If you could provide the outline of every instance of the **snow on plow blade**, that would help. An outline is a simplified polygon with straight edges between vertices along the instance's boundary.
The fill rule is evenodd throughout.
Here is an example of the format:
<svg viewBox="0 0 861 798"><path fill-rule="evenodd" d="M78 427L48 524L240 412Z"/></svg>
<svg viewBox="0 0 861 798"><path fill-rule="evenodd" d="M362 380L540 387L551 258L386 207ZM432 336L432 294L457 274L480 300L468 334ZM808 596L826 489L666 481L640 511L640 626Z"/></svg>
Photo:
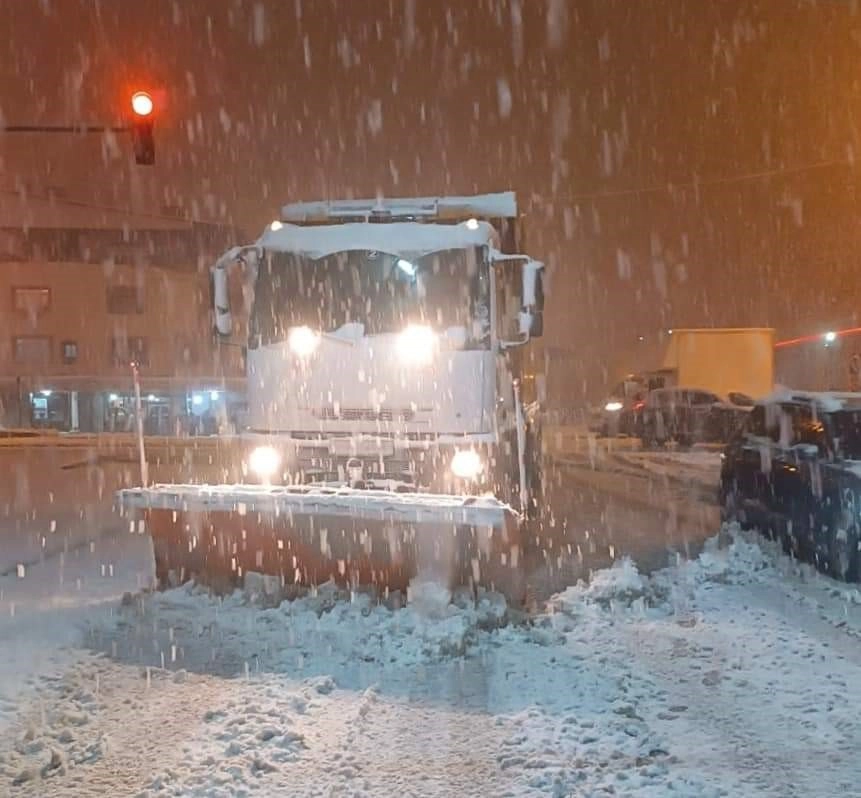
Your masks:
<svg viewBox="0 0 861 798"><path fill-rule="evenodd" d="M217 588L238 584L249 570L280 578L281 586L321 584L331 579L344 586L404 590L414 575L435 579L451 586L478 585L501 592L514 604L526 597L521 556L522 518L507 505L492 498L301 486L255 486L155 485L149 488L126 489L117 493L120 512L143 524L153 539L157 576L162 583L194 579Z"/></svg>

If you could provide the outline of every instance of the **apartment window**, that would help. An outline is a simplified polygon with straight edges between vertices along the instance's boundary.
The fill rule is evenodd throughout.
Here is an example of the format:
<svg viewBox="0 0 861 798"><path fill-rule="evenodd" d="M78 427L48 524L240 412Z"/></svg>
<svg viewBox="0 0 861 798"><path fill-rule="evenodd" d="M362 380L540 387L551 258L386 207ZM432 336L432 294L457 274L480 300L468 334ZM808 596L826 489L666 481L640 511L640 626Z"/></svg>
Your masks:
<svg viewBox="0 0 861 798"><path fill-rule="evenodd" d="M114 365L122 365L127 366L133 361L141 365L148 365L148 346L146 338L133 336L129 337L121 336L117 336L112 339L111 353L111 358Z"/></svg>
<svg viewBox="0 0 861 798"><path fill-rule="evenodd" d="M15 310L21 312L26 313L31 316L37 316L44 312L50 307L51 295L50 289L46 287L13 287L13 305Z"/></svg>
<svg viewBox="0 0 861 798"><path fill-rule="evenodd" d="M106 300L108 313L113 314L138 314L143 313L143 300L142 293L134 286L108 286Z"/></svg>
<svg viewBox="0 0 861 798"><path fill-rule="evenodd" d="M80 253L79 230L70 230L44 229L39 231L32 230L28 233L28 238L33 251L34 259L55 262L62 262L71 263L80 261Z"/></svg>
<svg viewBox="0 0 861 798"><path fill-rule="evenodd" d="M64 363L69 364L76 362L78 358L78 345L76 341L67 341L62 341L61 348L62 359Z"/></svg>
<svg viewBox="0 0 861 798"><path fill-rule="evenodd" d="M44 336L22 336L14 338L13 343L15 362L33 364L46 364L50 362L51 342L51 338Z"/></svg>

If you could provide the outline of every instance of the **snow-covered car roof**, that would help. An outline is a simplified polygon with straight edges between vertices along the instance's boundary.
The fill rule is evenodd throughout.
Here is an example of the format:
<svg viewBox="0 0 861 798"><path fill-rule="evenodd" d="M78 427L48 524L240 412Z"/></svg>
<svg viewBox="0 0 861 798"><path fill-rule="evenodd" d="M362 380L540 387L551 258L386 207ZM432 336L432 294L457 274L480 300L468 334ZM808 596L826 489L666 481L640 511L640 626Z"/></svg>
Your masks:
<svg viewBox="0 0 861 798"><path fill-rule="evenodd" d="M750 411L756 402L752 398L738 391L731 391L727 393L723 393L704 388L684 386L671 386L654 389L648 393L647 403L651 400L652 404L666 396L682 393L695 393L706 394L716 399L718 404L724 405L742 411Z"/></svg>
<svg viewBox="0 0 861 798"><path fill-rule="evenodd" d="M825 412L837 412L841 410L861 410L861 393L839 392L816 392L792 390L784 387L778 387L773 393L761 400L760 404L772 404L790 402L808 402L815 405Z"/></svg>
<svg viewBox="0 0 861 798"><path fill-rule="evenodd" d="M313 226L301 226L290 224L273 225L277 229L267 228L256 244L267 251L293 253L314 259L345 251L377 251L405 257L421 257L438 251L493 245L498 238L494 227L485 221L474 224L443 224L408 222L395 222L382 224L354 223Z"/></svg>
<svg viewBox="0 0 861 798"><path fill-rule="evenodd" d="M472 216L480 218L515 218L517 214L516 196L513 191L469 196L462 196L361 199L305 202L285 204L281 210L281 221L297 223L354 217L358 220L366 220L377 213L389 213L393 216L413 216L417 218L457 219Z"/></svg>

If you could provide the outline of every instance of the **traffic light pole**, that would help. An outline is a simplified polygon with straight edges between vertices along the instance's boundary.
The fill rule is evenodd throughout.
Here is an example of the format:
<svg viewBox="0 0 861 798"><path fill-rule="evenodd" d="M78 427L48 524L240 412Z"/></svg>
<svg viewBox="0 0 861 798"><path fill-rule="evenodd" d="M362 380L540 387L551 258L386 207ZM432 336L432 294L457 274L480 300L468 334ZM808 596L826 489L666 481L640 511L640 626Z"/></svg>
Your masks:
<svg viewBox="0 0 861 798"><path fill-rule="evenodd" d="M0 134L64 134L62 135L115 133L122 134L131 133L136 163L140 165L152 165L155 160L155 151L152 133L153 122L147 118L143 118L132 125L113 126L93 125L14 125L0 126Z"/></svg>
<svg viewBox="0 0 861 798"><path fill-rule="evenodd" d="M44 134L54 134L131 133L135 160L138 165L153 165L155 161L155 146L153 136L153 112L155 107L152 96L148 92L139 91L131 96L131 106L134 115L131 124L113 126L80 124L76 125L0 125L0 135L5 133Z"/></svg>
<svg viewBox="0 0 861 798"><path fill-rule="evenodd" d="M103 133L107 132L122 133L129 132L132 128L128 126L100 126L80 125L58 126L30 125L10 125L4 126L0 125L0 133L61 133L65 134L74 133Z"/></svg>

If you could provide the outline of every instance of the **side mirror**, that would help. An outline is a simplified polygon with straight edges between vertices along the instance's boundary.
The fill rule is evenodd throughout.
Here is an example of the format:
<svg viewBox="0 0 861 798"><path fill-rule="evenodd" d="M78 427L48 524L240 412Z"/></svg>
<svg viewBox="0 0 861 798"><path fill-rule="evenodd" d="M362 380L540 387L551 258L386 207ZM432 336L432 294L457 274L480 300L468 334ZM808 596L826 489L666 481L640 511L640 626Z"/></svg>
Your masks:
<svg viewBox="0 0 861 798"><path fill-rule="evenodd" d="M216 334L221 338L229 338L233 331L233 322L230 308L228 270L233 264L238 263L255 266L260 257L260 253L255 245L240 247L234 247L221 256L212 268L211 297L214 314Z"/></svg>
<svg viewBox="0 0 861 798"><path fill-rule="evenodd" d="M529 311L519 311L518 318L519 332L521 336L530 337L531 331L534 321L533 314Z"/></svg>
<svg viewBox="0 0 861 798"><path fill-rule="evenodd" d="M519 317L519 331L521 335L531 338L541 337L543 333L543 312L539 310L525 310L520 312Z"/></svg>
<svg viewBox="0 0 861 798"><path fill-rule="evenodd" d="M543 331L544 288L543 284L544 276L544 266L541 262L530 259L523 264L523 298L524 312L521 316L527 315L530 321L528 329L524 330L521 324L521 331L531 337L542 337Z"/></svg>
<svg viewBox="0 0 861 798"><path fill-rule="evenodd" d="M497 278L505 287L506 302L502 303L497 312L502 313L503 323L500 327L501 332L504 328L503 339L515 334L519 336L519 340L500 340L503 349L524 345L533 337L540 337L543 333L543 317L544 295L542 274L543 264L524 255L493 252L490 260L497 268Z"/></svg>

